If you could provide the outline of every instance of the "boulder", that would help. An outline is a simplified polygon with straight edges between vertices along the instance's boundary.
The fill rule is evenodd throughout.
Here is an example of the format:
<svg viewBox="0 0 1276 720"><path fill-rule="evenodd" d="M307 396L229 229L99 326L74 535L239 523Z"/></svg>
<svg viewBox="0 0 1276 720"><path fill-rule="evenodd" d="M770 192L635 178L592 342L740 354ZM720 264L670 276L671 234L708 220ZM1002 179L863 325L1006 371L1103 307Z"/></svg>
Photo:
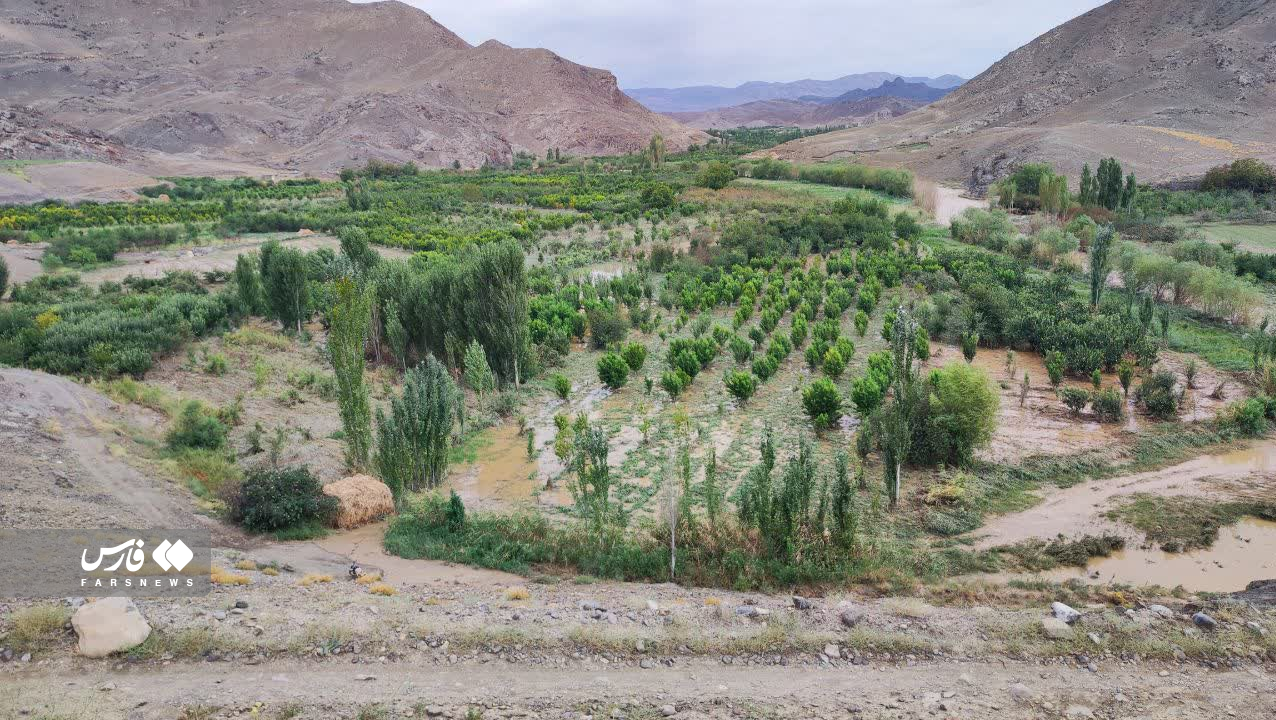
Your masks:
<svg viewBox="0 0 1276 720"><path fill-rule="evenodd" d="M847 628L855 628L864 618L864 611L858 607L850 606L842 609L839 615L840 621L843 626Z"/></svg>
<svg viewBox="0 0 1276 720"><path fill-rule="evenodd" d="M1204 612L1197 612L1191 617L1194 624L1204 629L1211 630L1217 628L1218 624L1217 620L1216 620Z"/></svg>
<svg viewBox="0 0 1276 720"><path fill-rule="evenodd" d="M1165 619L1172 619L1174 616L1174 612L1169 608L1163 605L1153 604L1147 608L1151 613Z"/></svg>
<svg viewBox="0 0 1276 720"><path fill-rule="evenodd" d="M81 606L72 617L72 625L79 639L77 651L86 657L99 658L130 649L144 642L149 636L151 628L136 606L130 598L111 597Z"/></svg>
<svg viewBox="0 0 1276 720"><path fill-rule="evenodd" d="M1063 603L1059 602L1054 602L1051 606L1052 613L1054 617L1070 625L1076 622L1082 616L1078 611Z"/></svg>
<svg viewBox="0 0 1276 720"><path fill-rule="evenodd" d="M1048 638L1054 640L1068 639L1072 637L1073 631L1072 627L1065 621L1056 617L1047 617L1041 619L1041 628L1044 635Z"/></svg>

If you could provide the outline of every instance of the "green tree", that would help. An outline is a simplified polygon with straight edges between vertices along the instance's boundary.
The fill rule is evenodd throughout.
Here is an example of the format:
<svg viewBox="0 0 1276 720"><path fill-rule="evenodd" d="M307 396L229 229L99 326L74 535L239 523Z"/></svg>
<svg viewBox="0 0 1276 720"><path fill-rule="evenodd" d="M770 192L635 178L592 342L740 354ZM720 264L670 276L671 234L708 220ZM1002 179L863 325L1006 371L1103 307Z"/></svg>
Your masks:
<svg viewBox="0 0 1276 720"><path fill-rule="evenodd" d="M1134 374L1134 367L1129 359L1123 358L1119 364L1117 369L1118 377L1124 395L1128 398L1129 393Z"/></svg>
<svg viewBox="0 0 1276 720"><path fill-rule="evenodd" d="M736 398L742 405L756 392L757 380L753 374L747 371L733 370L726 373L724 377L724 384L729 393Z"/></svg>
<svg viewBox="0 0 1276 720"><path fill-rule="evenodd" d="M826 378L820 378L804 388L802 394L802 399L804 410L813 423L817 430L824 430L833 425L839 419L841 412L842 400L839 392L833 382Z"/></svg>
<svg viewBox="0 0 1276 720"><path fill-rule="evenodd" d="M476 340L472 340L466 350L463 363L463 376L467 387L481 397L495 388L495 377L488 362L486 353L480 343Z"/></svg>
<svg viewBox="0 0 1276 720"><path fill-rule="evenodd" d="M372 248L365 230L357 226L346 226L339 229L337 233L342 253L358 268L363 271L371 270L379 261L380 257Z"/></svg>
<svg viewBox="0 0 1276 720"><path fill-rule="evenodd" d="M386 303L384 317L385 335L393 354L400 364L401 368L406 370L408 361L408 332L401 321L398 302L390 298Z"/></svg>
<svg viewBox="0 0 1276 720"><path fill-rule="evenodd" d="M836 347L827 350L822 360L821 368L825 375L835 379L840 377L846 366L846 360Z"/></svg>
<svg viewBox="0 0 1276 720"><path fill-rule="evenodd" d="M920 407L925 399L918 391L917 376L913 339L916 333L917 323L912 314L899 307L891 345L892 379L890 386L890 403L879 410L877 424L880 431L880 442L884 455L884 471L891 507L895 506L898 501L902 479L902 465L910 455L916 418Z"/></svg>
<svg viewBox="0 0 1276 720"><path fill-rule="evenodd" d="M716 161L706 164L697 177L697 185L715 190L721 190L735 180L736 176L731 166L724 162Z"/></svg>
<svg viewBox="0 0 1276 720"><path fill-rule="evenodd" d="M978 332L972 329L961 335L961 345L963 356L967 363L972 363L977 353L980 340L980 336Z"/></svg>
<svg viewBox="0 0 1276 720"><path fill-rule="evenodd" d="M1083 167L1080 182L1080 192L1079 201L1083 206L1090 207L1097 204L1097 185L1091 169L1087 162Z"/></svg>
<svg viewBox="0 0 1276 720"><path fill-rule="evenodd" d="M438 487L446 473L451 434L460 395L445 366L430 355L425 361L406 373L401 397L392 399L389 416L379 409L376 414L378 434L375 466L382 479L400 499L404 491Z"/></svg>
<svg viewBox="0 0 1276 720"><path fill-rule="evenodd" d="M268 252L271 243L262 246L261 273L267 304L273 317L281 322L284 328L294 328L300 334L303 322L310 316L310 299L306 257L303 253L292 248L282 247L275 243L275 247Z"/></svg>
<svg viewBox="0 0 1276 720"><path fill-rule="evenodd" d="M511 240L485 245L479 250L472 267L473 292L469 294L470 302L465 305L465 313L472 317L473 331L470 336L479 341L487 353L494 370L505 381L513 380L516 387L521 383L520 365L527 350L529 321L528 292L523 251L516 241Z"/></svg>
<svg viewBox="0 0 1276 720"><path fill-rule="evenodd" d="M918 444L921 448L918 459L924 462L960 465L969 462L975 450L990 441L996 429L1000 398L997 389L984 370L963 364L953 364L931 372L928 378L928 395L925 408L924 441Z"/></svg>
<svg viewBox="0 0 1276 720"><path fill-rule="evenodd" d="M854 318L854 325L858 336L863 337L865 336L869 322L869 316L862 310L858 310Z"/></svg>
<svg viewBox="0 0 1276 720"><path fill-rule="evenodd" d="M1096 196L1097 204L1109 210L1114 211L1118 210L1121 206L1124 193L1124 181L1122 168L1119 162L1114 158L1107 158L1100 162L1096 180Z"/></svg>
<svg viewBox="0 0 1276 720"><path fill-rule="evenodd" d="M1116 239L1116 233L1110 225L1101 228L1097 231L1089 250L1090 276L1090 299L1092 309L1097 312L1103 291L1106 289L1110 266L1111 249Z"/></svg>
<svg viewBox="0 0 1276 720"><path fill-rule="evenodd" d="M624 358L615 353L605 353L598 361L597 366L599 378L605 385L613 390L623 387L627 382L629 371L629 367Z"/></svg>
<svg viewBox="0 0 1276 720"><path fill-rule="evenodd" d="M622 356L631 371L636 372L643 368L648 353L647 348L640 343L634 342L626 345L622 351Z"/></svg>
<svg viewBox="0 0 1276 720"><path fill-rule="evenodd" d="M1065 367L1065 360L1061 351L1053 351L1048 353L1045 359L1045 365L1051 385L1057 391L1063 379L1063 375Z"/></svg>
<svg viewBox="0 0 1276 720"><path fill-rule="evenodd" d="M244 312L251 315L258 315L265 312L263 289L257 265L249 254L239 254L236 259L236 264L233 275L237 296Z"/></svg>
<svg viewBox="0 0 1276 720"><path fill-rule="evenodd" d="M1080 413L1088 403L1091 395L1086 391L1080 388L1072 387L1065 387L1060 390L1060 396L1065 405L1072 411L1074 415L1079 415Z"/></svg>
<svg viewBox="0 0 1276 720"><path fill-rule="evenodd" d="M365 349L371 318L371 293L348 278L343 278L335 283L336 302L331 311L328 347L337 387L338 406L346 445L346 463L351 470L360 470L367 465L372 441L371 414L368 393L364 380L366 356Z"/></svg>

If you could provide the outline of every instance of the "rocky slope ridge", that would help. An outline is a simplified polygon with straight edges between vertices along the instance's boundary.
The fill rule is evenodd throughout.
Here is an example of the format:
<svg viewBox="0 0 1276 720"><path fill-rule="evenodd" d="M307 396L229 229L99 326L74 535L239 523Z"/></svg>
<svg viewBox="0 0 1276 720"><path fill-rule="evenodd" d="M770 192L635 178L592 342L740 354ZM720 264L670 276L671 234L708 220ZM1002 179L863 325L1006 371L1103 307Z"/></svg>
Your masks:
<svg viewBox="0 0 1276 720"><path fill-rule="evenodd" d="M1210 166L1241 156L1275 157L1276 146L1269 141L1276 129L1276 3L1262 0L1116 0L1064 24L1015 51L941 101L892 122L797 141L776 150L778 156L807 160L851 158L910 167L938 179L962 180L982 186L1018 162L1046 159L1076 178L1083 162L1093 163L1101 156L1116 155L1145 180L1167 180L1198 175Z"/></svg>
<svg viewBox="0 0 1276 720"><path fill-rule="evenodd" d="M610 72L579 66L543 49L514 49L492 40L474 48L421 11L396 1L354 4L342 0L15 0L0 10L0 80L5 88L0 153L10 158L89 158L166 166L206 160L323 173L373 157L436 166L504 163L519 151L596 155L636 150L659 132L671 149L704 140L700 134L647 110L621 92Z"/></svg>

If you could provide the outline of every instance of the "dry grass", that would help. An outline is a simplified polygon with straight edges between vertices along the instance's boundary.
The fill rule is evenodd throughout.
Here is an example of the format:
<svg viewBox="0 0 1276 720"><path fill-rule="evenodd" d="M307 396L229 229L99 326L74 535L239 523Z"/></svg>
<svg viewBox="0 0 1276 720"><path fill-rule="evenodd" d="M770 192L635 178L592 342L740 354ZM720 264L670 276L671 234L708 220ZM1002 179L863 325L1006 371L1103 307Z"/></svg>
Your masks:
<svg viewBox="0 0 1276 720"><path fill-rule="evenodd" d="M330 583L333 581L333 577L329 575L314 573L309 573L298 581L298 585L305 587L320 583Z"/></svg>
<svg viewBox="0 0 1276 720"><path fill-rule="evenodd" d="M392 596L397 594L397 590L392 586L385 583L377 583L372 585L368 588L370 593L372 594L384 596Z"/></svg>
<svg viewBox="0 0 1276 720"><path fill-rule="evenodd" d="M281 573L277 568L269 566L261 570L263 574L272 577L277 576Z"/></svg>
<svg viewBox="0 0 1276 720"><path fill-rule="evenodd" d="M710 607L717 607L721 605L721 599L711 596L704 599L704 605Z"/></svg>
<svg viewBox="0 0 1276 720"><path fill-rule="evenodd" d="M352 529L381 519L393 513L395 508L393 496L389 488L379 480L366 475L355 475L323 486L324 494L337 498L338 508L335 520L337 527L344 529Z"/></svg>
<svg viewBox="0 0 1276 720"><path fill-rule="evenodd" d="M916 619L925 619L934 613L934 607L919 599L908 597L892 597L882 601L882 607L894 615Z"/></svg>
<svg viewBox="0 0 1276 720"><path fill-rule="evenodd" d="M222 568L214 567L211 574L211 580L214 584L223 585L247 585L252 582L248 576L233 573Z"/></svg>
<svg viewBox="0 0 1276 720"><path fill-rule="evenodd" d="M914 197L915 203L933 217L937 216L939 204L939 193L938 186L933 182L926 180L916 180L914 187Z"/></svg>
<svg viewBox="0 0 1276 720"><path fill-rule="evenodd" d="M15 611L11 617L12 627L8 634L8 642L13 644L18 650L31 650L36 649L54 640L63 633L65 624L70 620L70 609L64 606L53 604L43 604L28 607Z"/></svg>
<svg viewBox="0 0 1276 720"><path fill-rule="evenodd" d="M250 560L244 559L235 563L234 567L239 570L250 571L256 571L258 567L257 563Z"/></svg>
<svg viewBox="0 0 1276 720"><path fill-rule="evenodd" d="M362 585L371 585L381 581L382 577L381 573L368 573L359 576L356 580L356 583Z"/></svg>
<svg viewBox="0 0 1276 720"><path fill-rule="evenodd" d="M287 338L275 332L245 325L234 331L223 335L223 341L228 344L244 347L263 347L274 350L287 350L291 344Z"/></svg>
<svg viewBox="0 0 1276 720"><path fill-rule="evenodd" d="M505 596L507 600L530 600L531 595L528 589L522 586L517 586L506 589Z"/></svg>

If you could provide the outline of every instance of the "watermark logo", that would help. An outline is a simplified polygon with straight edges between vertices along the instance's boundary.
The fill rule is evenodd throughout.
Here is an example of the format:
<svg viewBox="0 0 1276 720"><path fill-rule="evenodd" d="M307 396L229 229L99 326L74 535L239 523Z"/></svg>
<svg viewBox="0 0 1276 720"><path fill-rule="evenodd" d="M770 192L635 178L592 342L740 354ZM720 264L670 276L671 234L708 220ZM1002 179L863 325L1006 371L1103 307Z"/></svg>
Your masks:
<svg viewBox="0 0 1276 720"><path fill-rule="evenodd" d="M0 529L0 546L6 549L0 556L0 597L49 597L121 595L147 597L186 597L207 594L211 588L211 538L208 530L94 530Z"/></svg>

